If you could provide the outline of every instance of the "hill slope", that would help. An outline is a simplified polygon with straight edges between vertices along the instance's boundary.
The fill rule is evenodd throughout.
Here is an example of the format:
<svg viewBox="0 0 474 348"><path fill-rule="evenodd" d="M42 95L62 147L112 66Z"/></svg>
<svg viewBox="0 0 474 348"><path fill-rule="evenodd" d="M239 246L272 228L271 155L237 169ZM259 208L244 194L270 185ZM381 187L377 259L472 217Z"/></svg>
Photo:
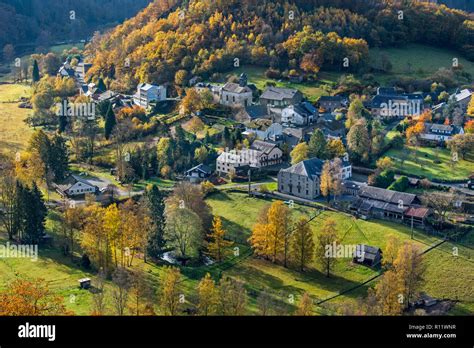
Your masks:
<svg viewBox="0 0 474 348"><path fill-rule="evenodd" d="M181 70L179 81L185 80L188 71L206 78L217 72L227 71L236 66L236 57L239 65L248 63L281 70L296 69L311 74L317 73L320 69L343 70L343 58L348 58L349 65L346 70L357 71L367 67L368 47L393 47L413 42L445 47L461 50L467 58L474 58L474 24L467 13L442 6L408 1L402 5L389 1L335 0L304 0L282 1L228 0L224 1L192 0L186 6L175 0L156 0L141 13L90 45L89 52L95 65L89 74L116 79L115 88L127 89L140 81L164 82L173 80L177 72ZM401 19L399 10L404 12ZM174 10L169 9L182 5Z"/></svg>

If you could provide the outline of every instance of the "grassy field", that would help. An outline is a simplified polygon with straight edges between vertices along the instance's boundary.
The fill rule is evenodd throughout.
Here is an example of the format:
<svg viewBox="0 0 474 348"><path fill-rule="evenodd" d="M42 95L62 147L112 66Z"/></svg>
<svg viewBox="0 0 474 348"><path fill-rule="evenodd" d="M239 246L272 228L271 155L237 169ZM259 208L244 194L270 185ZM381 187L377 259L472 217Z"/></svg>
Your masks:
<svg viewBox="0 0 474 348"><path fill-rule="evenodd" d="M20 97L28 97L31 92L31 87L26 85L18 84L4 84L0 86L0 151L10 153L15 153L24 149L29 137L34 130L22 121L28 117L31 112L31 109L22 109L18 107Z"/></svg>
<svg viewBox="0 0 474 348"><path fill-rule="evenodd" d="M392 65L392 70L390 74L378 74L375 78L381 82L385 82L402 75L408 75L412 77L422 78L426 77L435 72L440 68L451 68L453 63L454 57L458 59L459 64L463 66L465 71L469 72L474 77L474 63L463 58L458 52L445 49L422 45L415 44L411 44L400 48L370 48L371 59L378 60L384 55L388 57Z"/></svg>
<svg viewBox="0 0 474 348"><path fill-rule="evenodd" d="M237 242L234 246L239 248L239 256L233 256L220 265L181 268L183 279L180 285L180 293L184 293L188 307L196 303L196 288L200 279L208 272L216 279L227 275L244 281L249 295L248 310L250 314L257 311L256 299L263 290L269 293L282 313L290 314L303 292L308 291L316 301L338 295L342 291L351 289L378 273L374 270L353 264L349 259L341 259L330 278L326 278L318 265L314 265L308 272L302 273L258 259L253 258L246 242L259 211L268 201L249 198L243 193L217 193L207 199L214 212L222 217L229 236ZM39 277L45 279L54 292L64 297L65 305L77 315L87 315L91 313L92 292L78 289L78 279L85 277L94 278L94 274L80 267L78 260L80 253L76 249L76 258L73 262L59 251L61 236L58 231L57 216L51 212L47 225L48 231L54 238L55 247L41 247L37 262L26 259L0 259L0 290L16 277L33 279ZM453 256L451 250L454 245L446 243L440 247L429 252L424 259L428 267L423 290L438 298L445 298L459 301L454 311L458 314L471 314L474 309L473 297L471 292L473 280L472 249L459 247L459 256ZM344 243L365 243L384 248L388 235L392 234L403 240L412 242L424 249L438 242L438 239L415 232L415 239L411 241L409 227L378 221L357 221L341 213L325 212L310 223L316 236L319 232L323 221L328 218L336 219L339 234ZM158 291L160 279L163 272L163 266L145 262L137 258L134 267L142 269ZM329 304L338 304L355 301L366 294L368 287L374 284L370 283L331 300ZM295 205L294 216L314 216L315 209ZM114 314L111 298L112 284L108 281L105 288L108 301L107 313ZM316 305L315 314L330 314L327 309ZM0 236L0 244L7 240Z"/></svg>
<svg viewBox="0 0 474 348"><path fill-rule="evenodd" d="M466 180L470 174L474 172L474 163L466 160L461 159L453 164L451 161L451 154L448 149L442 148L418 147L418 150L411 146L406 146L402 149L391 149L384 155L393 158L395 171L409 175L414 175L427 178L431 180L442 180L446 181L453 180ZM402 159L405 158L403 165L402 164Z"/></svg>
<svg viewBox="0 0 474 348"><path fill-rule="evenodd" d="M321 73L319 80L315 82L301 83L293 83L286 81L279 81L265 77L265 73L266 69L262 67L250 66L244 66L228 74L228 76L235 74L237 76L244 72L248 75L249 82L254 84L261 90L265 90L267 82L273 82L279 87L292 88L300 90L310 101L314 102L318 100L321 95L329 95L331 90L335 85L335 81L339 78L340 74L332 73Z"/></svg>
<svg viewBox="0 0 474 348"><path fill-rule="evenodd" d="M290 295L300 296L305 290L318 300L322 300L336 295L340 292L354 287L377 274L375 270L352 264L351 260L343 259L337 263L332 277L328 279L323 274L319 265L314 264L312 270L303 274L264 261L249 258L230 269L227 273L246 282L253 291L271 289L275 296L283 301ZM460 301L455 309L458 314L472 312L474 299L469 289L473 287L473 281L472 255L468 250L460 248L459 257L454 257L449 254L449 246L439 250L435 249L426 254L425 261L428 267L425 283L422 290L439 298L447 298ZM440 241L436 238L415 231L415 239L411 241L409 228L400 224L378 221L355 220L351 217L340 213L326 212L310 223L316 236L319 232L323 221L329 217L336 221L339 234L345 244L353 244L366 243L384 249L389 235L393 235L401 240L414 243L424 250ZM225 194L219 193L207 199L214 211L223 218L224 224L232 238L239 241L245 241L250 235L252 226L255 221L259 211L267 202L250 198L243 194L235 193ZM371 283L328 302L335 303L354 302L361 296L365 296L367 290ZM314 209L296 206L293 215L311 217L314 213ZM464 270L456 272L452 270Z"/></svg>

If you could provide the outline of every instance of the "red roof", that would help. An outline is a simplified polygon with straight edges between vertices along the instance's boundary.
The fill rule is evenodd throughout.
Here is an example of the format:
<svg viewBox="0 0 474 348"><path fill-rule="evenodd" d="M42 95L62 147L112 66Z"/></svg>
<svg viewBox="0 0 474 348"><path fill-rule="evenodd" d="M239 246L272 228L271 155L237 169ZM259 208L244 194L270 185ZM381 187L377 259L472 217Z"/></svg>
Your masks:
<svg viewBox="0 0 474 348"><path fill-rule="evenodd" d="M428 208L421 207L417 208L411 207L406 211L405 215L410 217L421 218L425 218L430 213L430 209Z"/></svg>

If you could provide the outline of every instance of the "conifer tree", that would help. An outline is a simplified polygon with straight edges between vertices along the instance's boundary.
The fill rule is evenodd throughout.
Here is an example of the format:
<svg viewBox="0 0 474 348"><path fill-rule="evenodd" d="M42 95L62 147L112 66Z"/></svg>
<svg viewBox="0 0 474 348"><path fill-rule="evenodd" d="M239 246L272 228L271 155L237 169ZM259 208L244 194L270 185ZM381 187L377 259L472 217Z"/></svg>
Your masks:
<svg viewBox="0 0 474 348"><path fill-rule="evenodd" d="M208 252L211 257L218 262L222 261L228 252L228 249L233 243L230 241L225 240L225 230L223 229L222 222L221 218L219 216L215 216L213 220L211 232L209 235Z"/></svg>

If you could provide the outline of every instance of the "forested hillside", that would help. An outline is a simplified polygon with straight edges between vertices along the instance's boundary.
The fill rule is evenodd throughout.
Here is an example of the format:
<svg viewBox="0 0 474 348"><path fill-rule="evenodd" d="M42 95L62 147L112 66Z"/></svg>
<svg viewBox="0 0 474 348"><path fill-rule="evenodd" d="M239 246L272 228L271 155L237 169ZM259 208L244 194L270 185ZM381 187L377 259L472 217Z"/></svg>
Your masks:
<svg viewBox="0 0 474 348"><path fill-rule="evenodd" d="M7 44L17 45L27 43L42 45L48 44L53 40L83 39L90 34L97 28L104 25L113 25L133 16L141 9L148 5L151 0L24 0L0 0L0 49ZM74 15L70 12L74 10Z"/></svg>
<svg viewBox="0 0 474 348"><path fill-rule="evenodd" d="M172 0L157 0L141 13L90 45L89 53L93 58L94 66L90 74L115 79L115 88L126 90L139 81L152 81L157 82L172 81L178 72L180 81L186 74L185 70L206 78L211 77L214 73L228 70L235 66L235 58L239 59L238 63L260 65L274 69L298 69L310 74L316 73L321 69L337 70L343 68L343 61L348 58L345 68L351 71L360 71L367 67L369 47L401 46L414 42L457 49L470 59L474 59L474 23L467 13L432 4L408 1L352 0L288 0L284 1L226 0L190 0L169 13L164 13L176 3Z"/></svg>

